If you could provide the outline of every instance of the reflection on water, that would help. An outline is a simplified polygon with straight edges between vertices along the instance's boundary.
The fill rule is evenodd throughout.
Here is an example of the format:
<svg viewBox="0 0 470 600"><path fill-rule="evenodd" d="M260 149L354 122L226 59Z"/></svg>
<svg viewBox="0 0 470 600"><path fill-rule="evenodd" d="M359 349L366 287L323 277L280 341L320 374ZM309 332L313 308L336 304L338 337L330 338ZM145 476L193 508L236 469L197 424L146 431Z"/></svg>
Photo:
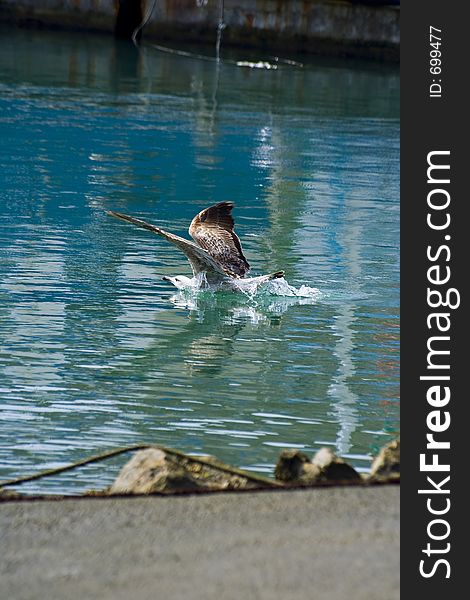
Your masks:
<svg viewBox="0 0 470 600"><path fill-rule="evenodd" d="M312 452L325 443L366 470L372 454L398 430L398 72L357 64L316 62L299 69L280 65L277 70L250 69L143 50L102 37L7 31L0 37L0 167L3 175L0 196L0 479L70 462L91 452L137 442L157 442L191 452L212 453L229 462L261 472L271 472L280 448L297 447ZM285 269L288 284L307 293L302 297L283 295L177 294L160 276L190 273L184 257L164 240L105 216L110 209L140 216L184 236L192 216L207 205L223 200L234 200L237 228L254 275ZM78 474L32 483L27 490L71 492L107 484L115 471L92 465Z"/></svg>

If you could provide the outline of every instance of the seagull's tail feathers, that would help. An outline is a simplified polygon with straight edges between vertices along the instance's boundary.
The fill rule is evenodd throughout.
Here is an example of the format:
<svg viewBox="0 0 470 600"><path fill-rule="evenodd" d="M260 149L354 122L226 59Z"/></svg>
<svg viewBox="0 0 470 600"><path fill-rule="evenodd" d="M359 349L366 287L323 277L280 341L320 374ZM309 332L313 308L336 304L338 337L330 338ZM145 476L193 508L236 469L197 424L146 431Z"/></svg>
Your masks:
<svg viewBox="0 0 470 600"><path fill-rule="evenodd" d="M266 280L269 281L275 279L284 277L285 273L283 270L279 271L266 275Z"/></svg>
<svg viewBox="0 0 470 600"><path fill-rule="evenodd" d="M265 275L255 277L251 278L245 278L237 279L237 285L242 287L246 284L250 286L254 284L258 285L266 283L274 279L281 278L284 276L284 271L277 271L277 272Z"/></svg>

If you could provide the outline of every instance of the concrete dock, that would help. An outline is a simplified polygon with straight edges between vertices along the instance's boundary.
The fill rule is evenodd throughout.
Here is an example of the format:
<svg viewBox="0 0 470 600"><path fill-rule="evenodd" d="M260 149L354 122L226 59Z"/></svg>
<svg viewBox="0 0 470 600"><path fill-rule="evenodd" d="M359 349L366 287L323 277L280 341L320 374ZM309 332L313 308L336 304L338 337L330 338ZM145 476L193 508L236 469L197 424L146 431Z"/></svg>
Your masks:
<svg viewBox="0 0 470 600"><path fill-rule="evenodd" d="M0 503L0 597L18 600L152 600L156 599L227 600L241 598L263 600L399 600L399 485L372 487L344 487L281 491L232 493L168 497L92 498L38 501L11 501Z"/></svg>
<svg viewBox="0 0 470 600"><path fill-rule="evenodd" d="M176 43L198 43L215 44L219 27L223 24L222 47L235 46L258 48L265 52L299 52L337 56L349 56L399 62L400 10L397 0L382 1L378 0L227 0L160 0L57 0L0 0L0 20L21 25L106 32L129 38L138 26L144 22L143 39L166 41Z"/></svg>

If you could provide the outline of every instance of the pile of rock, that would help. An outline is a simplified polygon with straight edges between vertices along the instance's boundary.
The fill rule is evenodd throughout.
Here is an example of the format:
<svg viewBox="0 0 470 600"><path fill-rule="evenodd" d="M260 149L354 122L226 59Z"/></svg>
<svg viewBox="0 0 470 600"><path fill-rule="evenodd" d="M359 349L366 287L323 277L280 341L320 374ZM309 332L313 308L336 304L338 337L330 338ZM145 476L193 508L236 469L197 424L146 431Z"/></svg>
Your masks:
<svg viewBox="0 0 470 600"><path fill-rule="evenodd" d="M297 450L286 450L282 451L275 468L275 479L285 482L297 483L305 485L313 485L319 482L331 481L344 482L349 482L358 481L362 479L359 473L351 466L342 459L336 456L329 448L323 447L315 455L311 461L304 453Z"/></svg>
<svg viewBox="0 0 470 600"><path fill-rule="evenodd" d="M151 447L136 452L130 461L124 465L114 483L104 492L92 492L87 495L142 494L232 490L246 489L279 488L320 485L327 483L338 485L399 482L400 478L400 440L396 439L384 446L374 460L369 474L365 475L359 473L343 459L334 454L329 448L323 447L311 459L304 453L298 450L286 450L282 451L275 467L275 480L249 473L223 463L210 456L201 457L190 456L174 450ZM0 501L13 499L22 497L18 492L0 488Z"/></svg>
<svg viewBox="0 0 470 600"><path fill-rule="evenodd" d="M323 482L332 482L346 484L365 482L394 482L400 480L400 441L397 439L384 446L372 463L371 472L367 475L361 475L349 464L332 452L329 448L323 447L315 454L311 460L303 453L297 450L282 450L275 469L275 475L276 479L286 483L294 483L302 485L313 485Z"/></svg>
<svg viewBox="0 0 470 600"><path fill-rule="evenodd" d="M400 440L394 440L382 448L372 465L371 472L367 475L362 475L341 458L337 456L328 448L321 448L311 459L305 454L297 450L282 450L275 468L275 481L238 470L218 461L212 457L193 457L152 448L137 452L129 462L125 465L108 491L111 494L140 494L249 489L276 487L286 487L294 485L312 486L326 482L341 484L356 484L368 482L392 482L399 481L400 473Z"/></svg>

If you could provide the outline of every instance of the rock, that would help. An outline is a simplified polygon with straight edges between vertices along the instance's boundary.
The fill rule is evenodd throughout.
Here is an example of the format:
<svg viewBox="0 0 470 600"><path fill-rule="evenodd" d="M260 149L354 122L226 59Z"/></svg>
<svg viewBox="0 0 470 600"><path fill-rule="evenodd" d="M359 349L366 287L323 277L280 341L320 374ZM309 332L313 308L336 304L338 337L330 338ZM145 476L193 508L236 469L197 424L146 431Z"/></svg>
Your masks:
<svg viewBox="0 0 470 600"><path fill-rule="evenodd" d="M22 494L19 493L15 491L3 488L0 488L0 501L5 500L10 500L19 499L23 497Z"/></svg>
<svg viewBox="0 0 470 600"><path fill-rule="evenodd" d="M149 448L137 452L121 470L117 478L109 489L109 494L137 494L168 493L186 491L209 490L221 490L260 487L255 482L236 474L229 473L219 469L218 465L227 467L212 457L203 457L205 461L213 464L203 464L191 457L174 455L155 448Z"/></svg>
<svg viewBox="0 0 470 600"><path fill-rule="evenodd" d="M372 464L369 479L372 481L400 481L400 438L392 441L382 447L379 453L374 460Z"/></svg>
<svg viewBox="0 0 470 600"><path fill-rule="evenodd" d="M361 480L362 479L359 473L343 459L339 457L328 448L324 447L317 452L313 458L313 464L317 466L321 471L320 480L325 481Z"/></svg>
<svg viewBox="0 0 470 600"><path fill-rule="evenodd" d="M297 450L286 450L282 451L275 469L275 475L278 480L289 482L294 482L306 485L312 485L318 482L329 481L342 481L349 480L362 481L361 476L347 463L342 459L338 457L328 448L321 448L315 455L312 461L303 453Z"/></svg>
<svg viewBox="0 0 470 600"><path fill-rule="evenodd" d="M287 450L282 450L275 468L275 476L277 480L285 482L294 482L307 484L316 481L321 471L315 466L312 463L306 455L298 450L291 449Z"/></svg>

